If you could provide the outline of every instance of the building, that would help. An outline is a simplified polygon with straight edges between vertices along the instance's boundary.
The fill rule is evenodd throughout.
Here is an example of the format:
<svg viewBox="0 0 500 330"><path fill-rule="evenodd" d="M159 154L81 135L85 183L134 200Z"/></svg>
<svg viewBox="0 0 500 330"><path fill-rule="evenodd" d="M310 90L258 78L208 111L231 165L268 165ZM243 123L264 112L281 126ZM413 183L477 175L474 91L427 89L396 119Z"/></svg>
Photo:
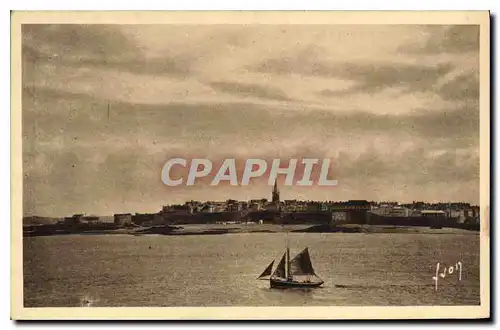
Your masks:
<svg viewBox="0 0 500 330"><path fill-rule="evenodd" d="M381 205L377 207L372 207L370 212L377 215L381 216L396 217L409 217L411 212L408 208L400 206L386 205Z"/></svg>
<svg viewBox="0 0 500 330"><path fill-rule="evenodd" d="M184 221L188 217L192 216L190 207L184 204L185 205L178 205L164 206L160 212L160 214L163 219L164 223L176 223ZM150 221L155 219L155 215L153 215L148 217L148 218L144 220L145 222ZM205 212L208 213L210 212Z"/></svg>
<svg viewBox="0 0 500 330"><path fill-rule="evenodd" d="M150 226L164 224L165 220L164 219L163 213L159 212L161 213L145 213L143 214L139 213L135 213L132 217L132 222L137 225L144 226Z"/></svg>
<svg viewBox="0 0 500 330"><path fill-rule="evenodd" d="M124 226L131 225L132 223L132 214L128 213L124 214L114 214L114 224L118 226Z"/></svg>
<svg viewBox="0 0 500 330"><path fill-rule="evenodd" d="M260 200L251 200L248 207L251 211L260 211L264 208L262 208L262 204Z"/></svg>
<svg viewBox="0 0 500 330"><path fill-rule="evenodd" d="M84 214L75 214L70 217L65 217L64 220L64 224L67 225L74 225L79 224L81 223L84 216Z"/></svg>
<svg viewBox="0 0 500 330"><path fill-rule="evenodd" d="M368 219L368 212L371 208L371 204L366 200L350 200L346 202L347 214L347 220L349 223L366 224Z"/></svg>
<svg viewBox="0 0 500 330"><path fill-rule="evenodd" d="M236 203L232 203L227 205L226 210L228 212L236 212L241 211L241 209L240 204Z"/></svg>
<svg viewBox="0 0 500 330"><path fill-rule="evenodd" d="M274 186L272 194L272 203L275 204L279 204L280 202L280 193L277 186L277 180L275 180Z"/></svg>
<svg viewBox="0 0 500 330"><path fill-rule="evenodd" d="M428 219L430 224L431 228L442 228L443 224L445 220L446 214L444 211L440 210L421 210L421 215L424 219Z"/></svg>
<svg viewBox="0 0 500 330"><path fill-rule="evenodd" d="M472 217L475 218L479 218L480 211L480 207L478 206L472 206L471 210L472 214Z"/></svg>
<svg viewBox="0 0 500 330"><path fill-rule="evenodd" d="M351 210L362 211L366 211L370 210L371 206L371 204L366 200L350 200L345 203L344 202L345 207Z"/></svg>
<svg viewBox="0 0 500 330"><path fill-rule="evenodd" d="M277 180L275 180L274 186L272 191L271 202L267 203L267 205L265 205L265 210L271 212L280 212L282 209L282 204L280 201L280 193L277 186Z"/></svg>
<svg viewBox="0 0 500 330"><path fill-rule="evenodd" d="M63 224L67 226L87 225L92 225L101 224L100 219L98 216L90 215L88 216L83 213L81 214L75 214L70 217L65 217L63 221Z"/></svg>
<svg viewBox="0 0 500 330"><path fill-rule="evenodd" d="M184 203L187 209L190 214L194 214L202 210L203 205L200 201L196 201L192 200Z"/></svg>
<svg viewBox="0 0 500 330"><path fill-rule="evenodd" d="M215 211L215 205L212 204L207 202L207 203L204 204L200 211L200 212L209 213L214 213Z"/></svg>
<svg viewBox="0 0 500 330"><path fill-rule="evenodd" d="M81 222L90 224L94 224L100 222L100 218L97 216L91 215L89 216L84 216L81 218Z"/></svg>
<svg viewBox="0 0 500 330"><path fill-rule="evenodd" d="M334 211L332 211L331 223L333 224L337 224L346 223L348 219L348 214L346 211L336 210Z"/></svg>

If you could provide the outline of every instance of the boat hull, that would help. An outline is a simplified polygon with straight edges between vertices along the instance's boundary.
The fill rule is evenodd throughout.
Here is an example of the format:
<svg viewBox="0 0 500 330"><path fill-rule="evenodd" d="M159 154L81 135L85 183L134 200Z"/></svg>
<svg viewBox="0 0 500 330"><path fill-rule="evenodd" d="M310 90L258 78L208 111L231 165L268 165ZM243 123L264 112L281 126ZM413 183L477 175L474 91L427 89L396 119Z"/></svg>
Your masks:
<svg viewBox="0 0 500 330"><path fill-rule="evenodd" d="M282 280L274 279L270 279L270 284L271 288L315 288L320 286L324 283L323 281L311 282L301 282Z"/></svg>

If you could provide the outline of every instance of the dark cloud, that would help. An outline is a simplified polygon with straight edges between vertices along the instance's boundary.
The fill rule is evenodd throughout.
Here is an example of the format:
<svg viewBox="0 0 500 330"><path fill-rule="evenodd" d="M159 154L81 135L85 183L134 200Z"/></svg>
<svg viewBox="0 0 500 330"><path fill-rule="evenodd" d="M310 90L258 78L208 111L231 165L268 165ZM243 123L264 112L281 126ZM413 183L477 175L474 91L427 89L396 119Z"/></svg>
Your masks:
<svg viewBox="0 0 500 330"><path fill-rule="evenodd" d="M410 116L408 123L414 129L424 136L440 138L447 137L451 139L458 138L466 138L478 135L479 131L479 109L477 105L465 105L457 109L441 109L441 111L422 111L421 113Z"/></svg>
<svg viewBox="0 0 500 330"><path fill-rule="evenodd" d="M450 81L444 84L438 91L438 92L444 99L449 100L470 100L478 102L479 100L479 78L478 73L474 72L470 72L459 75Z"/></svg>
<svg viewBox="0 0 500 330"><path fill-rule="evenodd" d="M38 51L33 47L23 44L22 47L22 61L28 63L35 63L39 60L43 60L48 59L46 55Z"/></svg>
<svg viewBox="0 0 500 330"><path fill-rule="evenodd" d="M385 182L384 185L389 186L393 184L422 185L431 183L448 183L467 182L479 180L479 158L477 154L472 155L459 153L455 150L448 150L434 156L428 154L430 150L422 147L413 148L396 152L390 155L384 155L372 150L367 151L358 156L353 156L347 153L340 154L336 164L336 172L339 182L362 181L375 179L379 182Z"/></svg>
<svg viewBox="0 0 500 330"><path fill-rule="evenodd" d="M372 93L379 92L387 88L403 88L404 92L427 91L432 90L434 85L439 78L443 76L451 70L452 66L448 64L444 64L433 66L422 66L416 65L375 63L365 64L344 63L337 65L335 70L336 76L347 80L351 80L357 82L354 86L342 91L336 91L324 90L320 93L324 96L335 96L353 93Z"/></svg>
<svg viewBox="0 0 500 330"><path fill-rule="evenodd" d="M452 70L453 66L449 63L433 65L423 65L396 63L378 62L353 63L349 62L330 62L321 60L315 56L306 56L311 52L307 52L295 57L290 57L269 59L249 68L262 73L289 74L298 74L310 76L318 76L330 78L336 78L354 82L354 86L342 91L334 91L326 89L319 93L323 96L338 96L353 93L374 93L379 92L387 88L403 88L403 92L427 91L432 90L437 80Z"/></svg>
<svg viewBox="0 0 500 330"><path fill-rule="evenodd" d="M428 43L427 50L431 49L435 46L439 51L460 53L467 52L479 52L479 38L480 32L479 25L462 25L458 26L454 26L445 31L443 41L439 40L435 41L431 38Z"/></svg>
<svg viewBox="0 0 500 330"><path fill-rule="evenodd" d="M377 61L361 63L325 61L317 49L306 46L303 50L291 55L280 58L270 58L248 67L249 70L264 73L285 74L296 74L329 78L338 78L354 82L353 86L345 90L336 90L324 89L318 94L325 97L336 97L348 94L359 93L374 93L382 91L387 88L402 88L404 93L423 92L428 91L442 93L444 97L456 98L459 91L446 87L440 92L435 85L438 79L456 68L450 63L438 63L434 65L424 65L397 63L375 62ZM479 26L473 25L464 25L462 26L421 26L422 30L430 36L424 45L420 44L403 45L398 52L407 53L416 53L431 54L479 52ZM473 97L475 90L479 90L479 83L472 77L464 77L471 85L465 92L465 97ZM462 91L466 88L461 85Z"/></svg>
<svg viewBox="0 0 500 330"><path fill-rule="evenodd" d="M261 98L266 99L283 101L290 100L283 91L277 88L269 87L267 86L249 83L242 83L226 81L216 81L208 83L208 85L217 91L228 93L235 94L242 96L247 96Z"/></svg>
<svg viewBox="0 0 500 330"><path fill-rule="evenodd" d="M103 59L110 58L122 58L130 56L136 56L139 51L132 40L128 38L121 32L117 26L111 25L84 25L68 24L58 25L30 24L22 26L23 44L27 44L36 49L43 49L47 55L79 57L83 58L90 57Z"/></svg>
<svg viewBox="0 0 500 330"><path fill-rule="evenodd" d="M295 124L310 127L319 135L325 136L350 133L355 134L371 134L376 133L393 134L404 133L412 136L436 139L451 139L461 141L477 135L479 131L479 109L477 104L466 104L458 108L448 108L432 110L418 109L409 113L394 115L386 114L382 115L366 112L344 112L340 113L322 112L297 113L285 119L284 127L291 127Z"/></svg>
<svg viewBox="0 0 500 330"><path fill-rule="evenodd" d="M463 54L461 53L474 52L479 53L479 40L480 32L479 25L455 25L451 26L420 26L423 32L429 35L429 37L424 45L411 43L407 45L403 45L399 50L404 53L431 54L452 53Z"/></svg>
<svg viewBox="0 0 500 330"><path fill-rule="evenodd" d="M173 56L165 53L161 58L151 59L145 57L140 49L132 38L122 33L119 28L112 25L68 25L23 25L23 40L22 49L24 66L30 66L43 63L51 63L55 65L65 64L74 67L100 67L141 74L164 74L178 76L185 76L189 74L193 58L186 56Z"/></svg>
<svg viewBox="0 0 500 330"><path fill-rule="evenodd" d="M139 74L150 74L148 75L163 74L181 77L185 77L190 74L191 70L192 59L185 56L172 56L170 57L166 56L159 59L147 59L140 57L133 60L104 61L100 60L86 60L78 63L83 66L99 66L105 68L112 68L126 72L129 72Z"/></svg>

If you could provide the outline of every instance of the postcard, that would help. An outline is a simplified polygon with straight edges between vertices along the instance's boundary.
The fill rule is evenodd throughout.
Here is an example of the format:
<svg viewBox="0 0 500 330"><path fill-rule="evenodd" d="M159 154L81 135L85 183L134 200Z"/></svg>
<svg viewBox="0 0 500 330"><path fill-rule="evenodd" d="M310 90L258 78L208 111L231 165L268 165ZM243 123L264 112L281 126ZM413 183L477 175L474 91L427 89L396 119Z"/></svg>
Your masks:
<svg viewBox="0 0 500 330"><path fill-rule="evenodd" d="M109 319L131 320L342 319L474 319L490 317L490 193L490 17L487 11L376 12L212 11L187 12L23 11L12 13L12 110L11 318L16 320Z"/></svg>

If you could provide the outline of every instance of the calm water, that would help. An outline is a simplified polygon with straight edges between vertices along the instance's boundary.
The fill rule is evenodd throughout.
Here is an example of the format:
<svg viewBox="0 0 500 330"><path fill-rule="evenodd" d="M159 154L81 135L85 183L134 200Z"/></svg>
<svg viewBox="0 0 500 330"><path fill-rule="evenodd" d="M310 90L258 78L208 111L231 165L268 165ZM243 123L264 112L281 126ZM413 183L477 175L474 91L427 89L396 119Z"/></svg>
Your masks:
<svg viewBox="0 0 500 330"><path fill-rule="evenodd" d="M250 233L209 236L139 236L111 235L93 236L85 235L24 238L24 298L26 307L49 306L81 306L83 299L89 300L93 306L279 306L313 305L334 306L384 305L444 305L479 304L479 234L326 234L306 233L288 234L293 254L305 246L309 247L314 267L325 283L323 288L306 291L270 289L268 281L257 281L256 278L272 260L283 254L284 235L277 233ZM462 281L458 280L457 272L440 279L436 293L433 278L437 263L452 265L459 261L463 262Z"/></svg>

